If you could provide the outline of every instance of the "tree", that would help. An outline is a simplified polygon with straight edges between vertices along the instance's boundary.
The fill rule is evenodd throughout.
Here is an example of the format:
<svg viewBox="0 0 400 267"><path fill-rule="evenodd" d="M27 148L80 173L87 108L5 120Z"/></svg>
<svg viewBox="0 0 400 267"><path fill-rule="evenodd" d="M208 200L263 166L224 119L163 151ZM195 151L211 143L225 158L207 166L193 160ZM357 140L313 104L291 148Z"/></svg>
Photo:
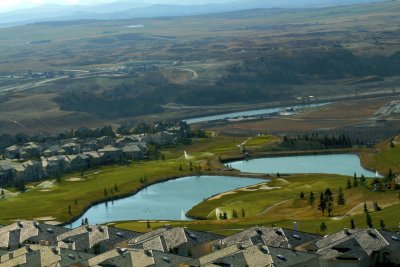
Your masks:
<svg viewBox="0 0 400 267"><path fill-rule="evenodd" d="M368 209L366 202L364 202L364 213L368 213L369 210Z"/></svg>
<svg viewBox="0 0 400 267"><path fill-rule="evenodd" d="M151 221L147 220L147 227L149 230L150 226L150 222Z"/></svg>
<svg viewBox="0 0 400 267"><path fill-rule="evenodd" d="M227 217L227 213L225 211L223 214L223 219L225 219L226 221Z"/></svg>
<svg viewBox="0 0 400 267"><path fill-rule="evenodd" d="M380 226L382 230L384 230L386 225L385 226L384 220L380 220Z"/></svg>
<svg viewBox="0 0 400 267"><path fill-rule="evenodd" d="M386 177L386 179L389 183L390 182L393 180L394 176L392 169L390 168Z"/></svg>
<svg viewBox="0 0 400 267"><path fill-rule="evenodd" d="M180 164L179 169L179 171L183 171L182 166L182 164Z"/></svg>
<svg viewBox="0 0 400 267"><path fill-rule="evenodd" d="M352 187L350 180L350 179L349 177L347 181L347 185L346 189L351 189Z"/></svg>
<svg viewBox="0 0 400 267"><path fill-rule="evenodd" d="M1 193L2 198L4 198L5 193L3 189L2 188Z"/></svg>
<svg viewBox="0 0 400 267"><path fill-rule="evenodd" d="M326 234L327 228L327 226L323 221L320 226L320 231L324 234Z"/></svg>
<svg viewBox="0 0 400 267"><path fill-rule="evenodd" d="M193 166L192 161L189 162L190 170L191 171L193 171Z"/></svg>
<svg viewBox="0 0 400 267"><path fill-rule="evenodd" d="M243 208L242 207L241 214L242 212L242 217L245 217L245 212Z"/></svg>
<svg viewBox="0 0 400 267"><path fill-rule="evenodd" d="M353 186L353 187L357 187L358 185L358 179L356 173L354 173Z"/></svg>
<svg viewBox="0 0 400 267"><path fill-rule="evenodd" d="M372 219L369 213L367 213L366 216L366 224L367 224L369 228L373 228Z"/></svg>
<svg viewBox="0 0 400 267"><path fill-rule="evenodd" d="M364 175L362 174L360 178L361 184L364 185L365 185L366 181L366 179Z"/></svg>
<svg viewBox="0 0 400 267"><path fill-rule="evenodd" d="M324 195L321 191L320 197L320 201L318 207L318 209L322 211L323 214L323 216L326 209L326 204Z"/></svg>
<svg viewBox="0 0 400 267"><path fill-rule="evenodd" d="M374 201L374 210L376 211L380 211L381 209L381 208L376 201L375 203Z"/></svg>
<svg viewBox="0 0 400 267"><path fill-rule="evenodd" d="M350 222L350 227L351 229L355 229L356 228L355 223L353 217Z"/></svg>
<svg viewBox="0 0 400 267"><path fill-rule="evenodd" d="M309 202L311 206L313 206L315 199L314 193L311 191L309 197Z"/></svg>
<svg viewBox="0 0 400 267"><path fill-rule="evenodd" d="M340 186L339 191L337 202L338 205L345 205L345 200L343 192L341 187Z"/></svg>
<svg viewBox="0 0 400 267"><path fill-rule="evenodd" d="M232 218L237 218L238 217L237 213L233 208L232 213Z"/></svg>
<svg viewBox="0 0 400 267"><path fill-rule="evenodd" d="M104 196L107 197L108 193L107 194L107 190L108 189L104 188Z"/></svg>
<svg viewBox="0 0 400 267"><path fill-rule="evenodd" d="M117 193L118 191L117 182L116 184L115 182L114 187L114 189Z"/></svg>
<svg viewBox="0 0 400 267"><path fill-rule="evenodd" d="M325 196L324 194L326 209L328 211L328 215L329 217L331 216L331 212L333 209L333 199L334 201L333 195L330 189L328 187L325 191Z"/></svg>
<svg viewBox="0 0 400 267"><path fill-rule="evenodd" d="M89 224L88 218L85 218L84 220L84 224L87 225Z"/></svg>
<svg viewBox="0 0 400 267"><path fill-rule="evenodd" d="M68 214L71 214L71 205L68 205Z"/></svg>
<svg viewBox="0 0 400 267"><path fill-rule="evenodd" d="M302 199L302 201L305 197L304 193L302 191L300 194L300 199Z"/></svg>

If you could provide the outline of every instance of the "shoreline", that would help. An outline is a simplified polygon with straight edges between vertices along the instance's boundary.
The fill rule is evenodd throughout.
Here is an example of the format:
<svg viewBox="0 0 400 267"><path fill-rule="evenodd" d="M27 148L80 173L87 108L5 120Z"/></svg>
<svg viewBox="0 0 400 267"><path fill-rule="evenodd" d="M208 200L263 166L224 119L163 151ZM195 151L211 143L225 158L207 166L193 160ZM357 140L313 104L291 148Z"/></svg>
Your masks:
<svg viewBox="0 0 400 267"><path fill-rule="evenodd" d="M351 148L345 149L318 150L312 151L304 151L260 152L249 156L244 155L237 157L233 157L221 160L221 164L242 160L272 157L298 156L305 155L318 155L341 154L354 154L358 156L360 160L360 164L363 168L372 172L377 170L373 170L366 166L362 160L362 151ZM186 173L181 176L163 177L156 181L150 182L137 188L130 192L107 199L103 199L90 203L76 216L71 219L58 225L62 226L68 226L78 220L91 208L96 205L104 204L108 202L122 199L133 196L142 190L148 187L156 184L191 176L196 176L196 174ZM272 179L276 178L273 174L251 173L245 173L235 169L228 170L210 171L200 173L199 176L229 176L245 178ZM206 218L190 216L186 213L185 216L191 220L205 220ZM208 199L224 192L222 192L209 197ZM106 223L114 223L113 221ZM280 174L285 176L285 173Z"/></svg>
<svg viewBox="0 0 400 267"><path fill-rule="evenodd" d="M113 201L122 199L133 196L140 192L142 190L150 186L169 181L178 179L192 176L196 176L195 174L191 175L190 173L182 176L175 176L163 178L159 180L147 183L143 185L128 193L123 194L106 199L104 199L92 202L81 211L78 215L74 217L70 220L57 225L61 226L68 226L81 218L88 210L94 206L107 203ZM267 174L250 174L242 173L236 170L230 171L225 171L212 171L205 173L200 173L199 176L228 176L241 178L258 179L271 179L272 177ZM113 221L105 223L106 224L113 223Z"/></svg>

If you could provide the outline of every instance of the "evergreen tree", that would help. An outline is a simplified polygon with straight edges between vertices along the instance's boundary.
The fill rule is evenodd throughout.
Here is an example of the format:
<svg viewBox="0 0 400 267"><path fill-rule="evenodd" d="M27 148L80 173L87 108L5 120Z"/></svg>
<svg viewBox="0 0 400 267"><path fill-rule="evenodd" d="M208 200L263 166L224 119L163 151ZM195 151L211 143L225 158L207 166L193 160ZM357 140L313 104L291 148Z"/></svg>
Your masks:
<svg viewBox="0 0 400 267"><path fill-rule="evenodd" d="M334 199L331 191L328 187L325 191L325 201L326 209L328 213L329 218L331 215L331 213L333 209L333 201Z"/></svg>
<svg viewBox="0 0 400 267"><path fill-rule="evenodd" d="M366 180L365 176L362 174L360 180L361 184L365 186Z"/></svg>
<svg viewBox="0 0 400 267"><path fill-rule="evenodd" d="M374 210L376 211L380 211L381 209L381 208L376 201L375 203L374 201Z"/></svg>
<svg viewBox="0 0 400 267"><path fill-rule="evenodd" d="M180 164L179 169L179 171L183 171L182 166L182 164Z"/></svg>
<svg viewBox="0 0 400 267"><path fill-rule="evenodd" d="M392 169L390 168L386 177L386 180L389 182L391 182L394 177L394 175Z"/></svg>
<svg viewBox="0 0 400 267"><path fill-rule="evenodd" d="M3 189L1 191L1 196L4 198L5 193Z"/></svg>
<svg viewBox="0 0 400 267"><path fill-rule="evenodd" d="M107 194L107 190L108 189L104 188L104 196L107 197L108 193Z"/></svg>
<svg viewBox="0 0 400 267"><path fill-rule="evenodd" d="M68 205L68 214L71 214L71 207L72 206Z"/></svg>
<svg viewBox="0 0 400 267"><path fill-rule="evenodd" d="M242 214L243 219L245 216L245 212L243 208L242 208L241 212Z"/></svg>
<svg viewBox="0 0 400 267"><path fill-rule="evenodd" d="M353 187L357 187L358 185L358 179L356 173L354 173L353 186Z"/></svg>
<svg viewBox="0 0 400 267"><path fill-rule="evenodd" d="M366 216L366 224L367 224L369 228L373 228L372 219L369 213L367 213Z"/></svg>
<svg viewBox="0 0 400 267"><path fill-rule="evenodd" d="M350 227L351 229L355 229L355 227L356 229L355 224L353 217L350 222Z"/></svg>
<svg viewBox="0 0 400 267"><path fill-rule="evenodd" d="M366 202L364 202L364 213L368 213L369 210L368 209Z"/></svg>
<svg viewBox="0 0 400 267"><path fill-rule="evenodd" d="M117 182L116 184L115 182L114 187L114 189L117 193L118 191Z"/></svg>
<svg viewBox="0 0 400 267"><path fill-rule="evenodd" d="M300 194L300 199L304 199L305 197L304 193L302 191Z"/></svg>
<svg viewBox="0 0 400 267"><path fill-rule="evenodd" d="M348 178L347 183L346 189L351 189L352 187L350 180L350 178Z"/></svg>
<svg viewBox="0 0 400 267"><path fill-rule="evenodd" d="M321 191L320 197L320 201L318 207L318 209L322 211L323 214L323 216L326 209L326 204L324 196L324 195Z"/></svg>
<svg viewBox="0 0 400 267"><path fill-rule="evenodd" d="M384 220L380 220L380 226L382 230L384 230L386 225L385 226Z"/></svg>
<svg viewBox="0 0 400 267"><path fill-rule="evenodd" d="M147 220L147 227L148 229L152 226L150 226L150 222L151 221Z"/></svg>
<svg viewBox="0 0 400 267"><path fill-rule="evenodd" d="M223 219L225 219L226 221L227 217L227 213L225 211L223 214Z"/></svg>
<svg viewBox="0 0 400 267"><path fill-rule="evenodd" d="M311 206L313 206L315 199L314 193L311 191L309 197L309 202Z"/></svg>
<svg viewBox="0 0 400 267"><path fill-rule="evenodd" d="M327 228L327 226L323 221L320 226L320 231L324 234L326 234Z"/></svg>
<svg viewBox="0 0 400 267"><path fill-rule="evenodd" d="M87 225L89 224L88 218L85 218L84 220L84 224Z"/></svg>
<svg viewBox="0 0 400 267"><path fill-rule="evenodd" d="M339 191L337 202L338 205L345 205L345 200L343 192L341 187L340 186Z"/></svg>

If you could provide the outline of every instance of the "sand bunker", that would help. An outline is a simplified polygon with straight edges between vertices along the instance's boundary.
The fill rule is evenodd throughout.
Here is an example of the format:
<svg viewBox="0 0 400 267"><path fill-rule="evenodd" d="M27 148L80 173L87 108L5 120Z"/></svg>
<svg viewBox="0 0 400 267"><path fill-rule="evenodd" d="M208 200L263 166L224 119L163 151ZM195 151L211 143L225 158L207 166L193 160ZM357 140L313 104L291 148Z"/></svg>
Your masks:
<svg viewBox="0 0 400 267"><path fill-rule="evenodd" d="M227 191L229 192L222 193L212 197L207 200L209 201L219 199L224 196L227 195L234 194L237 192L233 191Z"/></svg>
<svg viewBox="0 0 400 267"><path fill-rule="evenodd" d="M81 181L85 179L82 178L73 177L71 178L66 179L66 181L73 182Z"/></svg>

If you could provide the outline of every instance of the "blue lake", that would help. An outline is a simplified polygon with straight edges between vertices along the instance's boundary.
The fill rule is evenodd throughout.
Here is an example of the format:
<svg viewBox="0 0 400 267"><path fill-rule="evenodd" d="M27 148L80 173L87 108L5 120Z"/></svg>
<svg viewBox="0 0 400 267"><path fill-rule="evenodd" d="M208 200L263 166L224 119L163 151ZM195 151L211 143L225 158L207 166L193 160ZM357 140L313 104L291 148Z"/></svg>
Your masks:
<svg viewBox="0 0 400 267"><path fill-rule="evenodd" d="M262 158L249 160L239 161L229 163L230 166L243 172L252 173L265 173L269 174L284 173L290 174L291 173L322 173L346 175L353 176L354 172L360 177L362 173L366 177L375 177L375 173L365 169L361 165L359 157L353 154L329 154L327 155L311 155L299 156L277 157Z"/></svg>
<svg viewBox="0 0 400 267"><path fill-rule="evenodd" d="M136 220L187 220L184 214L195 205L207 198L219 193L259 183L269 181L264 179L246 178L223 176L189 176L152 185L140 191L135 195L104 204L99 204L92 207L81 217L70 226L75 227L80 226L82 218L88 218L90 224L100 224L113 221Z"/></svg>

